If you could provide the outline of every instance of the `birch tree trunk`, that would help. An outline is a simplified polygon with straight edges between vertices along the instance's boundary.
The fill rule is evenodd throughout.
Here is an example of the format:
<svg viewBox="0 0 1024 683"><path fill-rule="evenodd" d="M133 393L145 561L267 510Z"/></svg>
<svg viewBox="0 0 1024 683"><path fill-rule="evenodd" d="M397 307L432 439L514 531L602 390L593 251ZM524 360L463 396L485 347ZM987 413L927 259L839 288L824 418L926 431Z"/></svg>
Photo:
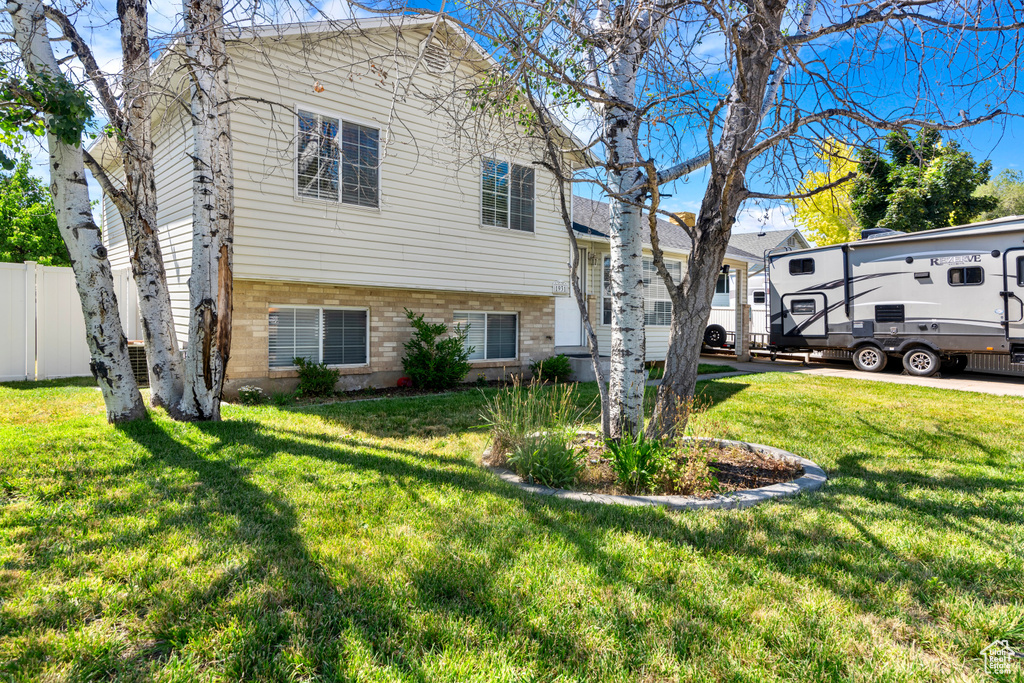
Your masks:
<svg viewBox="0 0 1024 683"><path fill-rule="evenodd" d="M191 111L193 143L193 236L192 267L189 282L190 304L189 340L185 358L185 389L180 408L184 417L196 420L219 420L221 395L230 342L233 206L227 96L227 59L223 29L223 8L220 0L184 0L186 57L191 79Z"/></svg>
<svg viewBox="0 0 1024 683"><path fill-rule="evenodd" d="M611 344L611 373L608 397L610 405L610 430L613 438L636 433L644 428L643 398L646 383L645 350L641 219L640 210L622 200L640 180L640 171L637 167L635 137L637 133L631 108L634 101L640 50L639 40L624 40L625 48L611 63L608 89L615 103L605 107L603 122L609 172L608 185L613 197L609 203L610 217L610 278L612 309Z"/></svg>
<svg viewBox="0 0 1024 683"><path fill-rule="evenodd" d="M146 409L133 374L127 351L127 344L119 315L110 266L98 227L93 220L81 146L67 143L48 131L47 137L50 159L51 190L59 229L68 250L82 307L91 359L90 367L103 395L109 422L118 423L145 417ZM15 39L27 72L56 79L63 78L50 45L43 5L39 0L21 0L7 3L6 8L12 18Z"/></svg>
<svg viewBox="0 0 1024 683"><path fill-rule="evenodd" d="M176 335L165 268L159 243L153 143L151 129L151 69L146 0L119 0L117 7L120 20L123 61L122 161L125 172L125 196L128 204L122 214L130 249L130 259L137 288L149 369L152 405L165 407L176 418L183 391L183 367Z"/></svg>

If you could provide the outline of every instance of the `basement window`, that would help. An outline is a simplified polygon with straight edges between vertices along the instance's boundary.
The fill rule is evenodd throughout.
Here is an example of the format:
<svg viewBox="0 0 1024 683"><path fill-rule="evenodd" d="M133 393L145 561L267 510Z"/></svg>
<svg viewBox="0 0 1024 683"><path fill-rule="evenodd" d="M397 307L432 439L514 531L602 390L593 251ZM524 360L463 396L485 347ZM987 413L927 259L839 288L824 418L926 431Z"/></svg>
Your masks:
<svg viewBox="0 0 1024 683"><path fill-rule="evenodd" d="M952 286L964 286L981 285L984 281L984 271L982 267L972 266L970 267L960 267L950 268L948 272L948 283Z"/></svg>
<svg viewBox="0 0 1024 683"><path fill-rule="evenodd" d="M294 367L293 358L298 357L333 366L362 366L368 364L368 309L301 307L270 307L269 312L269 365L271 369L288 369Z"/></svg>
<svg viewBox="0 0 1024 683"><path fill-rule="evenodd" d="M517 359L518 337L518 317L517 313L463 312L456 311L453 315L453 323L467 330L465 346L472 349L468 360L486 361L503 360L513 360Z"/></svg>

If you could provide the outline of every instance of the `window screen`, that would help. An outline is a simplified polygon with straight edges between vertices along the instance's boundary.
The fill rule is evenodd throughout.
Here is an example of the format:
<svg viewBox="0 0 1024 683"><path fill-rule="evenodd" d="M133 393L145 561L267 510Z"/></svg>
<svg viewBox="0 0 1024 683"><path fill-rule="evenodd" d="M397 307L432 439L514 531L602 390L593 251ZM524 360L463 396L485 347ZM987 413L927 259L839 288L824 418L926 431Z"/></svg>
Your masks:
<svg viewBox="0 0 1024 683"><path fill-rule="evenodd" d="M951 286L979 285L983 283L984 279L984 273L983 268L975 266L969 267L960 267L950 268L948 272L948 281Z"/></svg>
<svg viewBox="0 0 1024 683"><path fill-rule="evenodd" d="M801 315L814 314L816 310L816 302L812 299L805 300L794 300L790 305L790 309L793 314Z"/></svg>
<svg viewBox="0 0 1024 683"><path fill-rule="evenodd" d="M881 323L892 323L894 322L901 323L905 322L905 308L904 304L885 304L885 305L875 305L875 321Z"/></svg>
<svg viewBox="0 0 1024 683"><path fill-rule="evenodd" d="M467 330L466 347L472 349L469 358L473 360L509 360L517 358L517 314L461 312L454 312L453 322Z"/></svg>
<svg viewBox="0 0 1024 683"><path fill-rule="evenodd" d="M671 322L671 301L668 290L664 281L658 273L652 260L644 259L642 263L644 288L645 325L656 326L669 326ZM681 263L677 261L665 261L665 265L674 281L678 283L681 278Z"/></svg>
<svg viewBox="0 0 1024 683"><path fill-rule="evenodd" d="M323 333L322 362L331 365L359 365L367 363L367 310L338 310L324 309L323 314Z"/></svg>
<svg viewBox="0 0 1024 683"><path fill-rule="evenodd" d="M493 159L483 159L482 164L482 175L481 216L484 225L506 228L527 232L534 232L535 196L535 174L534 169Z"/></svg>
<svg viewBox="0 0 1024 683"><path fill-rule="evenodd" d="M754 304L766 304L766 293L762 291L755 291L753 294L753 300Z"/></svg>
<svg viewBox="0 0 1024 683"><path fill-rule="evenodd" d="M273 307L269 309L269 367L274 368L288 368L294 365L293 358L300 357L330 365L362 365L368 363L367 333L368 325L368 312L364 310L338 310L334 309Z"/></svg>
<svg viewBox="0 0 1024 683"><path fill-rule="evenodd" d="M814 258L805 258L803 259L794 259L789 262L789 266L790 274L796 275L803 274L813 274L815 270Z"/></svg>
<svg viewBox="0 0 1024 683"><path fill-rule="evenodd" d="M301 111L298 113L297 160L297 189L300 196L370 207L379 206L379 130L347 122L334 117Z"/></svg>

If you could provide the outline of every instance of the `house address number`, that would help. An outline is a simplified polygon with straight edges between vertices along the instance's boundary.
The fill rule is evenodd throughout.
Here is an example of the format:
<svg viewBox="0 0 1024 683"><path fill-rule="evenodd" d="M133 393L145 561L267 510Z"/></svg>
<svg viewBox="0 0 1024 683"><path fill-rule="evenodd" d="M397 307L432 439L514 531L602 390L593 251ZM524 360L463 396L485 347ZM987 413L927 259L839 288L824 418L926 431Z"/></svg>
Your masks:
<svg viewBox="0 0 1024 683"><path fill-rule="evenodd" d="M552 294L559 295L568 295L570 292L570 283L567 281L553 281L552 284Z"/></svg>

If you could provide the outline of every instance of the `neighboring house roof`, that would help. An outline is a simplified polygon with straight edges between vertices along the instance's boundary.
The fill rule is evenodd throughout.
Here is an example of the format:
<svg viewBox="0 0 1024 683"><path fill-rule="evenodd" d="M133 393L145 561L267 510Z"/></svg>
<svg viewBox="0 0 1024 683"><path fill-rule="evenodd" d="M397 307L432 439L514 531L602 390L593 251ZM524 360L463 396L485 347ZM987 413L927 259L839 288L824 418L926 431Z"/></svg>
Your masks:
<svg viewBox="0 0 1024 683"><path fill-rule="evenodd" d="M755 255L759 258L763 258L764 253L768 250L777 248L792 240L800 248L808 248L810 245L799 230L793 228L767 231L763 233L735 233L731 236L729 244L733 247Z"/></svg>
<svg viewBox="0 0 1024 683"><path fill-rule="evenodd" d="M607 203L579 196L573 196L573 228L580 236L609 238L609 207ZM663 219L658 219L658 234L660 246L666 251L690 253L693 243L683 228L677 224ZM725 257L736 260L750 262L762 262L761 256L733 246L730 241ZM644 218L643 241L645 246L650 246L650 237L646 222L646 212Z"/></svg>

